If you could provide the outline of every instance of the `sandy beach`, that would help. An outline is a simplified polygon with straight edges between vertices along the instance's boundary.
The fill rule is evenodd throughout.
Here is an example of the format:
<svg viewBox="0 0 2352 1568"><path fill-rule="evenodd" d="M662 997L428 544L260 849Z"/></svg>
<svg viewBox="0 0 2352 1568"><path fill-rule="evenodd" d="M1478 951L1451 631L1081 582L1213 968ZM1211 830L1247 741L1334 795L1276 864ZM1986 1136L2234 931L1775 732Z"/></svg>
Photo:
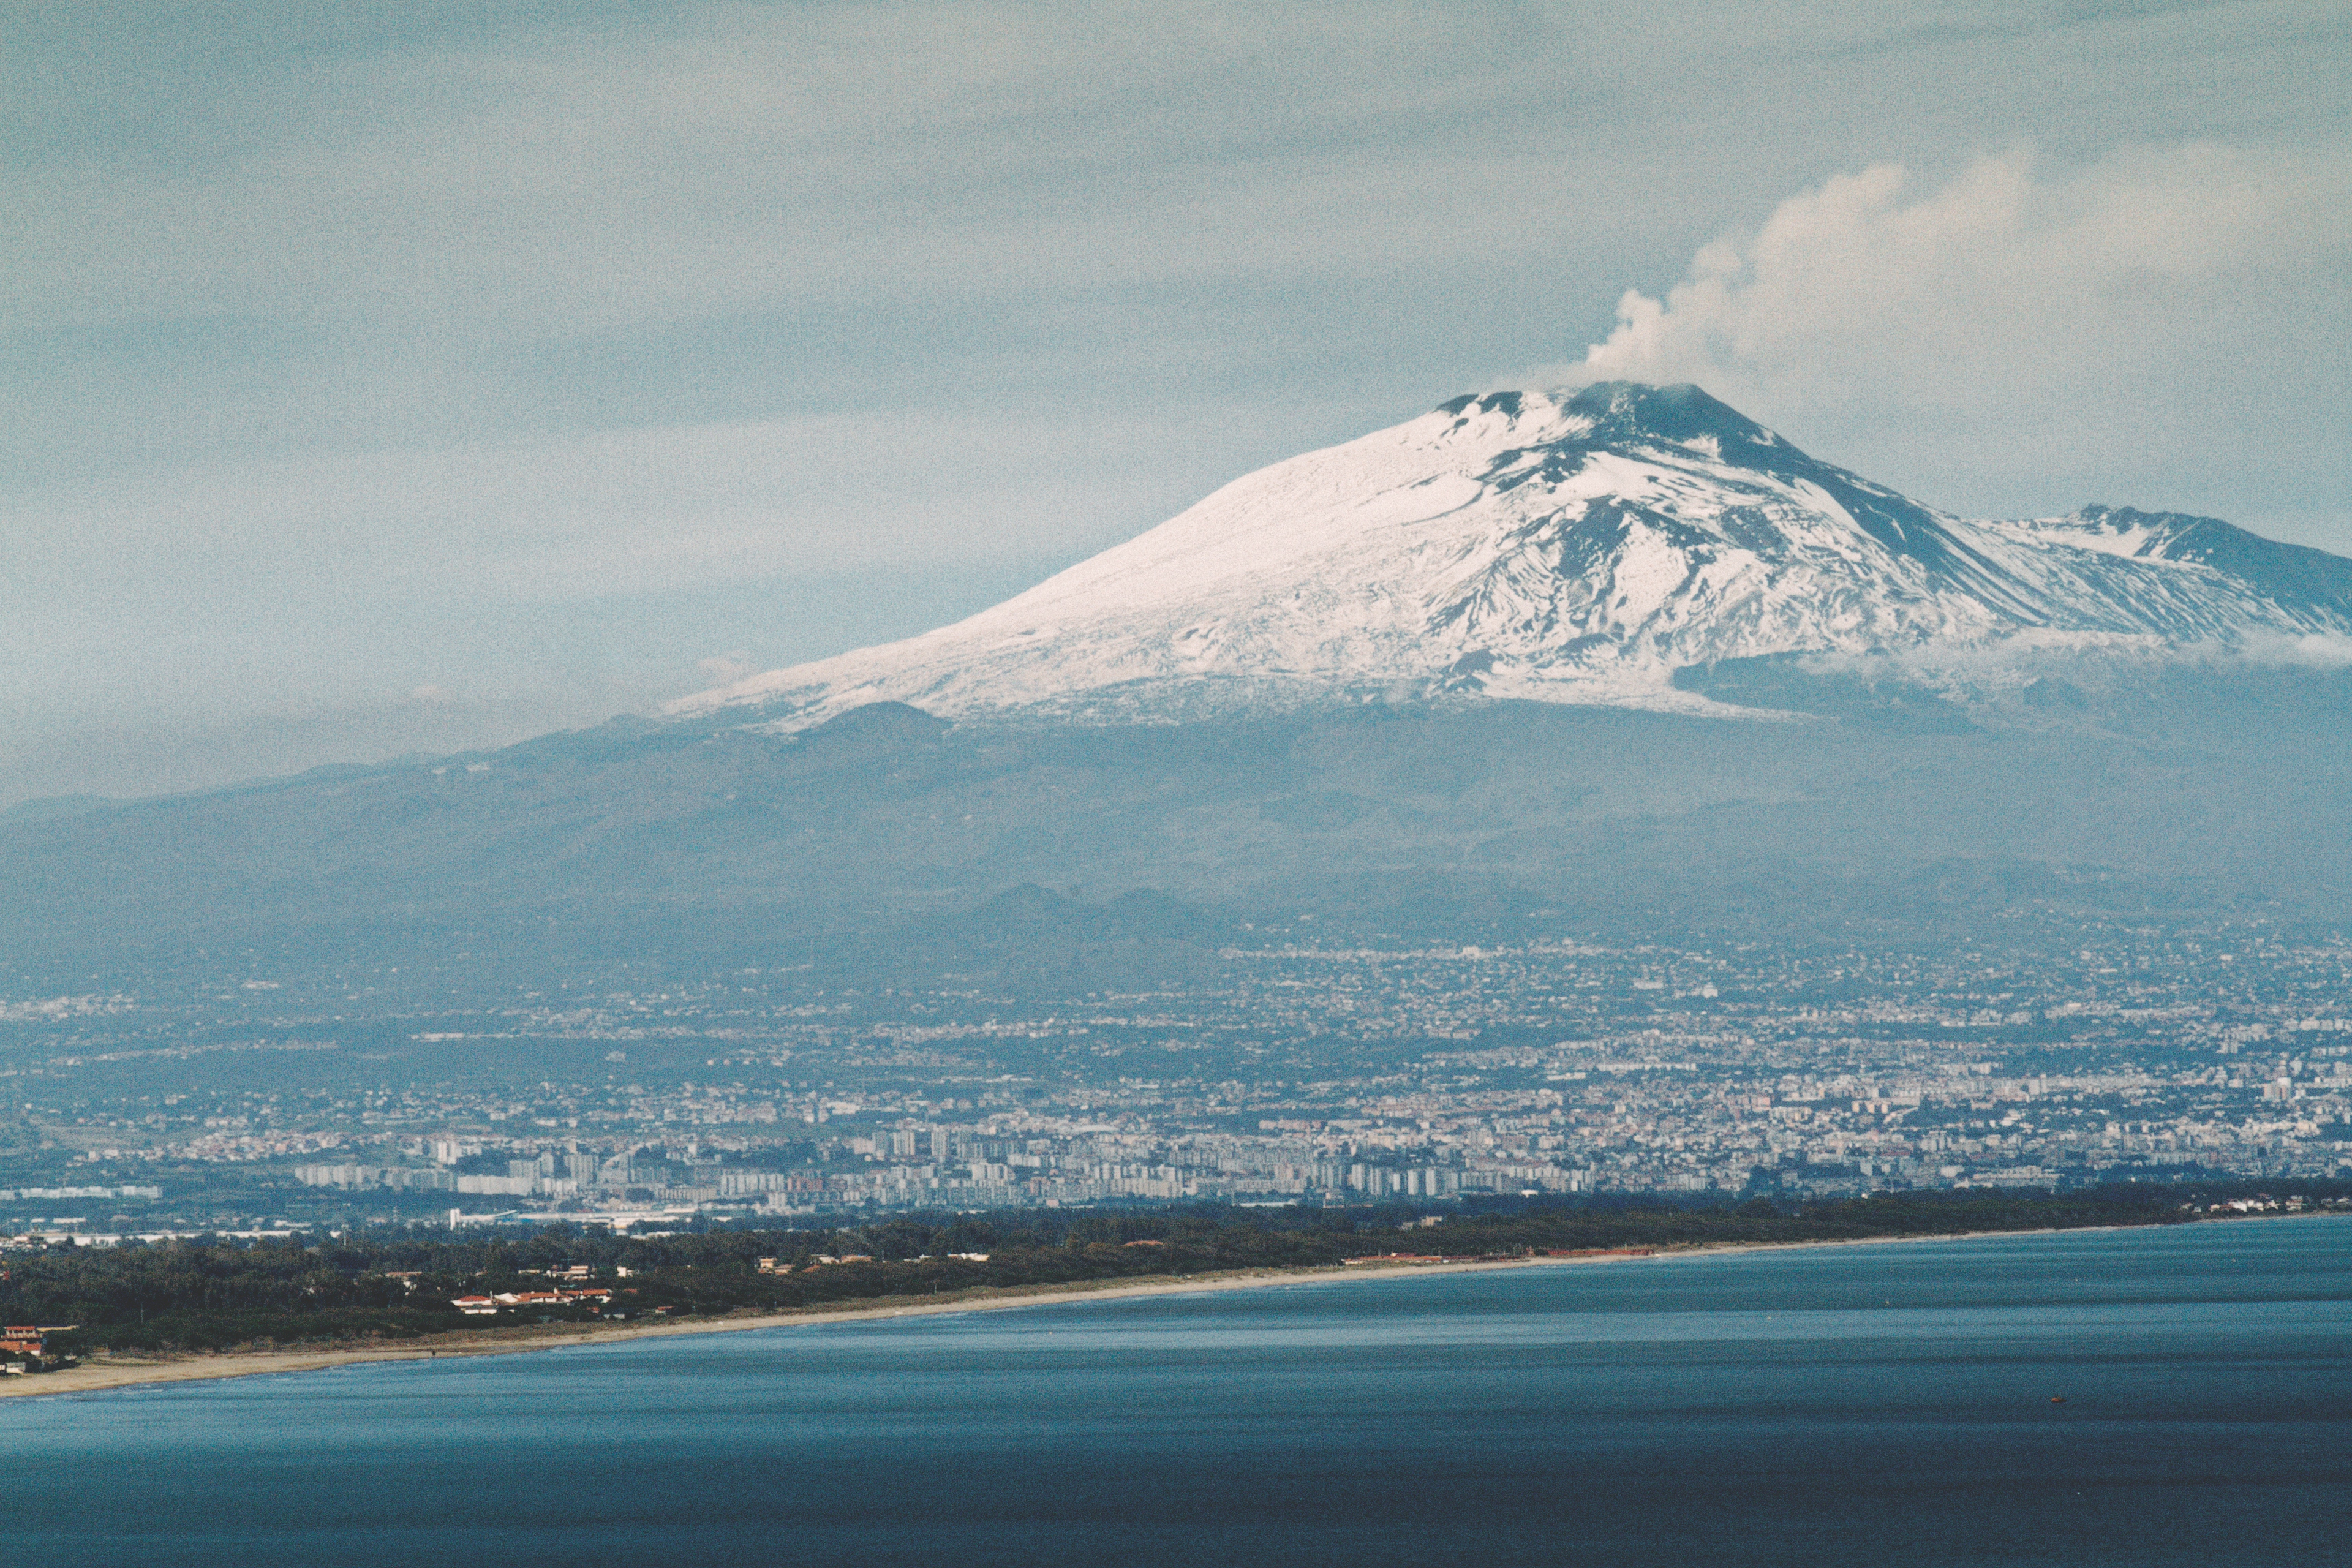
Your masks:
<svg viewBox="0 0 2352 1568"><path fill-rule="evenodd" d="M1076 1300L1108 1300L1263 1288L1318 1281L1376 1279L1559 1267L1580 1267L1764 1252L2054 1234L2042 1230L1982 1232L1940 1236L1898 1236L1784 1243L1747 1243L1659 1247L1643 1252L1433 1263L1376 1262L1306 1269L1276 1269L982 1289L900 1305L867 1302L776 1312L742 1312L707 1319L452 1332L420 1343L171 1355L131 1354L98 1356L58 1373L0 1379L0 1399L89 1393L136 1385L297 1373L359 1363L522 1353L567 1346L827 1323L1006 1310Z"/></svg>
<svg viewBox="0 0 2352 1568"><path fill-rule="evenodd" d="M1099 1300L1255 1288L1323 1279L1378 1278L1610 1259L1541 1258L1486 1263L1339 1267L1311 1269L1265 1270L977 1290L903 1304L858 1303L774 1312L746 1312L690 1320L451 1332L424 1343L203 1353L176 1356L144 1354L102 1355L58 1372L0 1380L0 1399L84 1393L140 1384L296 1373L357 1363L521 1353L574 1345L787 1327L805 1324L914 1317L1027 1307L1076 1299Z"/></svg>

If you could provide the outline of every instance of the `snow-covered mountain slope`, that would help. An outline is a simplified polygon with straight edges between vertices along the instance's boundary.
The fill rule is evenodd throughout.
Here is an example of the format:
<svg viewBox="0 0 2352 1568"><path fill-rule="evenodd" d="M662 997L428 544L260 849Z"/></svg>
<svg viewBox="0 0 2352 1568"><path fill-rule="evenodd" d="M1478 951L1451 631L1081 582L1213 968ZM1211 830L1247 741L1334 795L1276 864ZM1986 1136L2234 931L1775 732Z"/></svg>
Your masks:
<svg viewBox="0 0 2352 1568"><path fill-rule="evenodd" d="M2095 508L2054 520L1987 523L1948 516L1814 458L1694 387L1610 383L1562 394L1505 392L1454 399L1418 419L1244 477L1163 524L967 620L917 637L755 677L677 703L679 713L743 705L796 726L873 701L899 700L944 715L1009 710L1107 717L1176 718L1266 703L1465 694L1666 707L1697 701L1669 685L1675 668L1772 653L1884 651L2016 641L2151 646L2352 633L2352 561L2264 540L2213 520Z"/></svg>

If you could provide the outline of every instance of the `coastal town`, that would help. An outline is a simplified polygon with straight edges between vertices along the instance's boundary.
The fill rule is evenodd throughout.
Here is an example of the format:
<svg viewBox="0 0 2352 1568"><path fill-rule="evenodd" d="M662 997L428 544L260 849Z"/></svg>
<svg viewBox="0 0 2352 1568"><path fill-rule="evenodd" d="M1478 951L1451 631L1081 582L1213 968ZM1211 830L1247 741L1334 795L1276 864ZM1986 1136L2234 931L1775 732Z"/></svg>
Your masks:
<svg viewBox="0 0 2352 1568"><path fill-rule="evenodd" d="M1229 984L1186 994L1022 999L943 993L821 994L782 974L458 1006L403 1006L390 1025L289 983L245 976L171 1005L101 997L14 1004L0 1064L0 1232L29 1239L266 1228L337 1218L464 1226L546 1216L626 1226L1182 1201L1253 1205L1447 1204L1486 1194L1835 1194L1959 1187L2046 1188L2189 1175L2322 1176L2352 1163L2352 946L2240 924L2195 930L2113 927L2052 959L2028 942L1963 942L1938 954L1563 941L1340 947L1300 939L1223 952Z"/></svg>

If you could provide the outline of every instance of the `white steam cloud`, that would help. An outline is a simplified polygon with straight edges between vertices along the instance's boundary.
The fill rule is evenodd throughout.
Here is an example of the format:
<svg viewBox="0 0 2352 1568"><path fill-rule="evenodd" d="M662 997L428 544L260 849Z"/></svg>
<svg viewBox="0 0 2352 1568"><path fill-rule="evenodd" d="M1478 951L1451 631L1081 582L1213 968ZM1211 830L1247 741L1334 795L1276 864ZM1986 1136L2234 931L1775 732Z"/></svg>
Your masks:
<svg viewBox="0 0 2352 1568"><path fill-rule="evenodd" d="M1664 298L1627 291L1615 330L1576 363L1537 374L1570 384L1602 379L1696 383L1767 422L1843 444L1831 455L1874 476L1981 486L1981 495L2016 495L2023 477L2096 479L2096 450L2153 450L2201 435L2210 444L2235 410L2278 405L2289 386L2319 399L2342 395L2347 347L2340 301L2352 280L2352 148L2256 153L2203 143L2128 151L2053 177L2023 148L1974 161L1941 188L1920 192L1903 167L1886 163L1839 176L1783 201L1755 232L1710 242ZM2297 444L2320 433L2273 425L2271 439Z"/></svg>

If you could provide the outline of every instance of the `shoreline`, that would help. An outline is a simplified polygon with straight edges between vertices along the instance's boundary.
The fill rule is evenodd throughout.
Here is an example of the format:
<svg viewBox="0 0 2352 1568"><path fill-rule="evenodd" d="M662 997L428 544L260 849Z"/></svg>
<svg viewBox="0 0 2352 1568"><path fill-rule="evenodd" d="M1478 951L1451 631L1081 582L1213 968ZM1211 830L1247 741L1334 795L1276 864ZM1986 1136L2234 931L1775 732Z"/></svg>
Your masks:
<svg viewBox="0 0 2352 1568"><path fill-rule="evenodd" d="M461 1329L431 1343L195 1353L179 1356L112 1355L53 1373L0 1379L0 1399L47 1397L165 1384L300 1373L355 1364L518 1354L629 1341L997 1310L1067 1302L1223 1291L1323 1281L1380 1279L1731 1256L1754 1253L2169 1227L2096 1226L1789 1241L1664 1245L1647 1251L1425 1264L1363 1264L1003 1288L900 1305L868 1298L860 1304L658 1322L580 1325L562 1331L525 1331L499 1338L496 1330L468 1341Z"/></svg>

